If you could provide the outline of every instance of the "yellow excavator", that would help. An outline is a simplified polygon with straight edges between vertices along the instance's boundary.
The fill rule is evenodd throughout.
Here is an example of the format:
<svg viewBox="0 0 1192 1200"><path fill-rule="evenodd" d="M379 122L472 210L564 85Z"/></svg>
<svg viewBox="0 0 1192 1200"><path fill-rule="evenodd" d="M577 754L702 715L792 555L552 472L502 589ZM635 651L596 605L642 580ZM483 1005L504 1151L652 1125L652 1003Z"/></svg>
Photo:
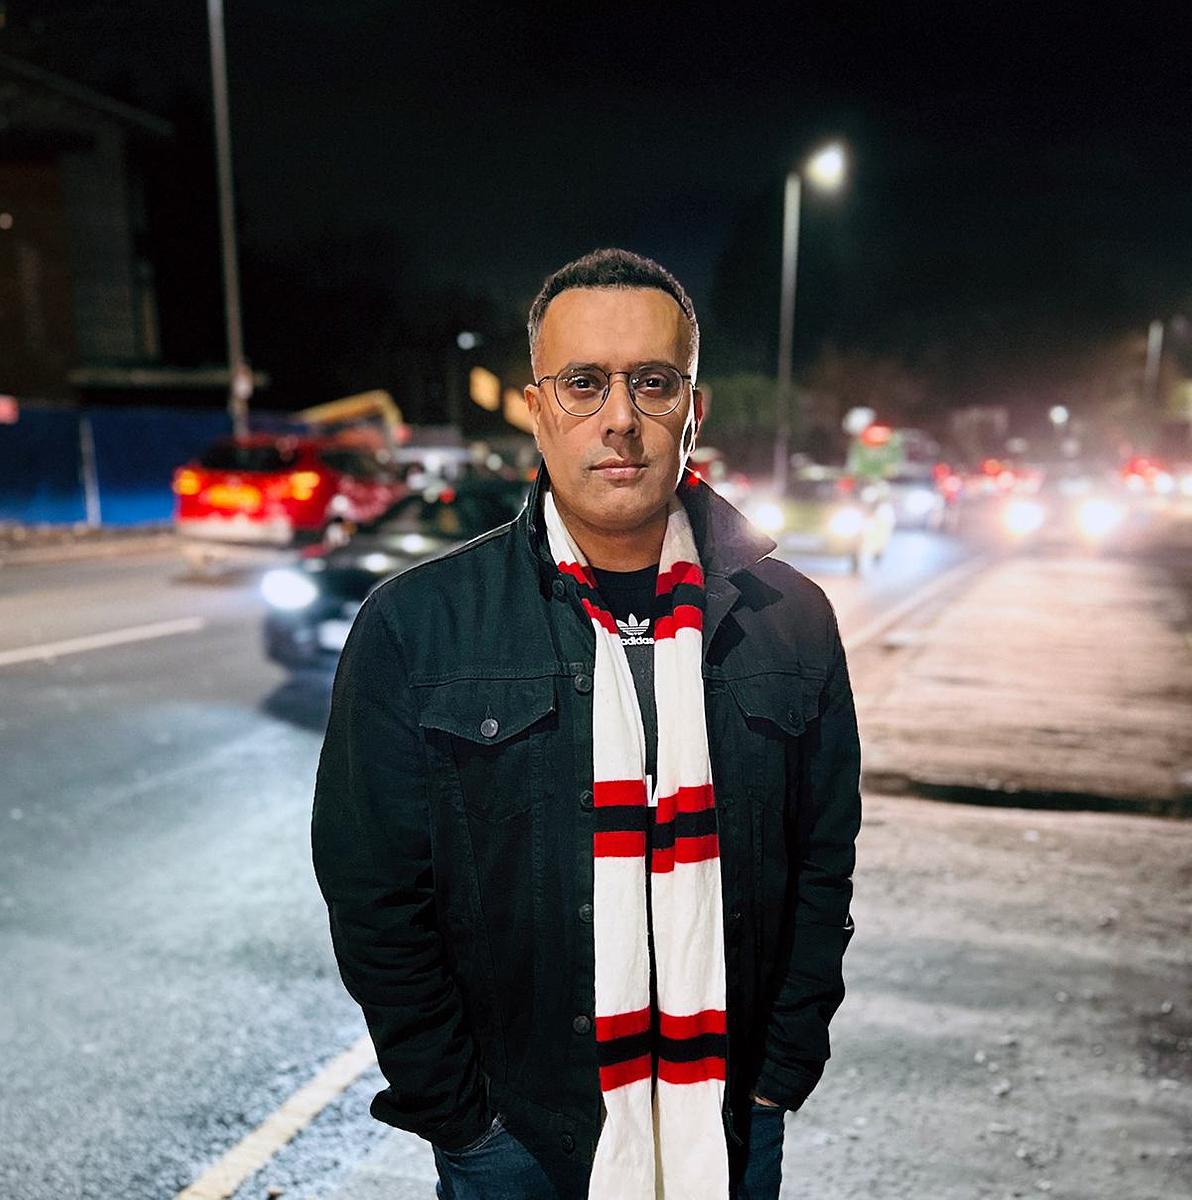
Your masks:
<svg viewBox="0 0 1192 1200"><path fill-rule="evenodd" d="M386 450L392 453L409 438L409 428L405 423L400 409L389 392L381 389L375 389L318 405L296 412L294 418L318 428L319 432L336 437L337 441Z"/></svg>

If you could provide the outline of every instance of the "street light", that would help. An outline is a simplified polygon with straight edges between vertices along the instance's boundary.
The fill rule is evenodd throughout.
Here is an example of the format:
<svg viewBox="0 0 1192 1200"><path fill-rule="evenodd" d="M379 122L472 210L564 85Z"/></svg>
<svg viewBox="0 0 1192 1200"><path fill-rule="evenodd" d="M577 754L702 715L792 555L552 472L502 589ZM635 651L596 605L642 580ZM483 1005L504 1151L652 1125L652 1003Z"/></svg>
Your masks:
<svg viewBox="0 0 1192 1200"><path fill-rule="evenodd" d="M835 191L842 185L847 167L847 155L842 144L834 142L822 147L808 159L802 169L794 168L787 174L784 201L783 254L776 406L776 431L774 465L774 482L779 494L785 490L789 468L790 414L790 392L792 373L793 335L802 180L804 173L810 184L823 191Z"/></svg>

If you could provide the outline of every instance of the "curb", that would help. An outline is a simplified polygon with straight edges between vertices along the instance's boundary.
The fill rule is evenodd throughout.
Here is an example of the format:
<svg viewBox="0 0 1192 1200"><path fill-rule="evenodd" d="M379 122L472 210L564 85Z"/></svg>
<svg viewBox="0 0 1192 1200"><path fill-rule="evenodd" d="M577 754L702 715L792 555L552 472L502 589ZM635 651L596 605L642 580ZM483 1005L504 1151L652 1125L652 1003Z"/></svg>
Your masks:
<svg viewBox="0 0 1192 1200"><path fill-rule="evenodd" d="M899 772L879 771L862 771L863 790L890 795L911 795L926 799L971 805L1064 811L1088 811L1121 813L1177 819L1192 819L1192 790L1180 789L1169 797L1147 796L1116 796L1074 791L1028 788L1009 782L991 781L984 785L929 780Z"/></svg>
<svg viewBox="0 0 1192 1200"><path fill-rule="evenodd" d="M57 540L32 538L18 542L12 539L0 540L0 565L9 566L75 561L84 559L116 556L124 554L177 548L178 540L173 530L169 528Z"/></svg>

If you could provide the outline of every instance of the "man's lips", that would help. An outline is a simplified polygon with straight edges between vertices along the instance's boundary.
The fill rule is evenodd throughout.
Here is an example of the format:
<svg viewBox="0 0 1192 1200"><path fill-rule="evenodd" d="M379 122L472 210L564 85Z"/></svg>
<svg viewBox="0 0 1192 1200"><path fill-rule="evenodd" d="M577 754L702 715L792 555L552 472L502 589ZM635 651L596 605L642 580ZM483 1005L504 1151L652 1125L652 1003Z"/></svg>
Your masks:
<svg viewBox="0 0 1192 1200"><path fill-rule="evenodd" d="M625 470L636 469L644 467L644 462L629 460L606 460L606 461L596 464L590 469L599 471L610 470Z"/></svg>

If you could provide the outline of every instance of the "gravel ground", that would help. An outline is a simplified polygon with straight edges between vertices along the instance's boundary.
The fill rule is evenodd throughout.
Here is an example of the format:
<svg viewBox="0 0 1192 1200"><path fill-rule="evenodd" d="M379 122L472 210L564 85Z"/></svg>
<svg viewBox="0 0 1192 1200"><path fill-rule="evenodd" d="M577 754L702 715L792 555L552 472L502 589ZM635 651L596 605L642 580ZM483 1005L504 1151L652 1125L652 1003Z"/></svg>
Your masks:
<svg viewBox="0 0 1192 1200"><path fill-rule="evenodd" d="M1192 828L1163 818L969 807L901 797L866 795L854 910L858 931L845 960L849 995L833 1023L835 1051L824 1080L804 1109L788 1118L784 1197L814 1200L966 1199L1045 1195L1071 1200L1173 1200L1192 1194Z"/></svg>

